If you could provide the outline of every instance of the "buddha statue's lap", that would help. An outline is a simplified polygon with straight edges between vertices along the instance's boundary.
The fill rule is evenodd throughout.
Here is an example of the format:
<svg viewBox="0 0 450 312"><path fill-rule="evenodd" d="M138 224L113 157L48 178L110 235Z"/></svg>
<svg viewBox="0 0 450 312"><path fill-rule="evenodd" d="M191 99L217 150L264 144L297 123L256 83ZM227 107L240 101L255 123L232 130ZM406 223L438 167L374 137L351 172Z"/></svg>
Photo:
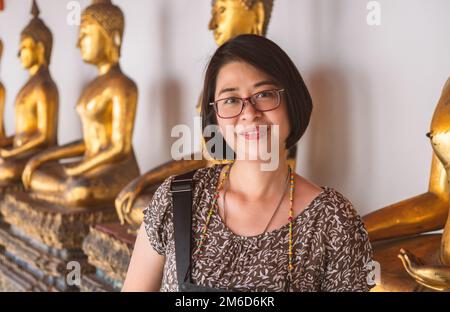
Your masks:
<svg viewBox="0 0 450 312"><path fill-rule="evenodd" d="M56 161L45 164L34 171L30 186L34 197L70 206L76 206L95 205L104 203L112 204L115 198L122 188L131 180L139 175L139 170L138 165L133 153L124 159L107 165L99 166L84 175L78 176L67 176L64 170L64 166L77 164L79 161L62 164Z"/></svg>
<svg viewBox="0 0 450 312"><path fill-rule="evenodd" d="M20 183L23 170L30 158L37 154L40 150L33 150L13 158L0 158L0 186L5 186L10 185L14 183Z"/></svg>

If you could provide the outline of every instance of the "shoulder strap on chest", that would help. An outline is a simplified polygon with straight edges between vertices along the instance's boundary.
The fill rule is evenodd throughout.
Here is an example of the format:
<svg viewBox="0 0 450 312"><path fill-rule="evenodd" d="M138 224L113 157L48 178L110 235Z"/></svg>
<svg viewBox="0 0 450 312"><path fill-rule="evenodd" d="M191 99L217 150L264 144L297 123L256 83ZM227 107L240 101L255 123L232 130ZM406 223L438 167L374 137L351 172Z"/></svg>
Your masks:
<svg viewBox="0 0 450 312"><path fill-rule="evenodd" d="M172 181L170 189L172 194L173 204L173 213L175 248L176 267L178 283L180 285L185 282L191 282L190 267L191 261L192 224L192 203L193 177L196 171L194 170L177 176Z"/></svg>

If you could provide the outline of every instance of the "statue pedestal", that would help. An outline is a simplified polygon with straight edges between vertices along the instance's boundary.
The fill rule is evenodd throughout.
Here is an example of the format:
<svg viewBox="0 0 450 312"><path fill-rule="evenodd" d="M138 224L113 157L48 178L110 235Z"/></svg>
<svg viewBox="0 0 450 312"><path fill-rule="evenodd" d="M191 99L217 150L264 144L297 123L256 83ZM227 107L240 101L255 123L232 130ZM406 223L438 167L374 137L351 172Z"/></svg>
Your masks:
<svg viewBox="0 0 450 312"><path fill-rule="evenodd" d="M4 185L0 185L0 201L3 200L5 194L9 193L10 192L17 192L24 191L24 188L21 182L16 184ZM0 223L2 219L1 215L1 211L0 213Z"/></svg>
<svg viewBox="0 0 450 312"><path fill-rule="evenodd" d="M86 255L81 250L83 239L88 235L90 226L101 222L111 222L116 220L116 212L112 206L95 208L96 209L81 207L69 208L35 199L30 194L20 191L13 191L5 194L0 204L0 211L3 217L3 222L0 227L0 290L29 291L78 291L79 280L74 282L73 278L77 276L74 267L67 264L79 264L81 277L93 271L93 267L88 264Z"/></svg>
<svg viewBox="0 0 450 312"><path fill-rule="evenodd" d="M4 197L4 195L8 193L8 192L23 191L24 189L23 184L21 183L16 183L14 184L10 184L0 185L0 201L2 201ZM4 223L1 211L0 209L0 226ZM1 249L1 244L0 247ZM1 290L1 286L0 288Z"/></svg>
<svg viewBox="0 0 450 312"><path fill-rule="evenodd" d="M91 227L90 232L84 241L83 246L83 250L88 257L88 262L96 268L95 274L88 274L82 278L81 287L81 291L120 291L126 276L127 271L135 242L136 236L127 232L127 226L120 225L119 223L103 223Z"/></svg>
<svg viewBox="0 0 450 312"><path fill-rule="evenodd" d="M418 257L428 263L438 263L438 257L440 249L441 238L441 234L422 234L401 239L385 240L372 243L374 251L374 260L380 262L381 274L381 284L373 288L372 291L388 292L399 291L403 292L420 291L431 291L431 290L418 284L406 271L401 261L398 257L401 248L407 249Z"/></svg>

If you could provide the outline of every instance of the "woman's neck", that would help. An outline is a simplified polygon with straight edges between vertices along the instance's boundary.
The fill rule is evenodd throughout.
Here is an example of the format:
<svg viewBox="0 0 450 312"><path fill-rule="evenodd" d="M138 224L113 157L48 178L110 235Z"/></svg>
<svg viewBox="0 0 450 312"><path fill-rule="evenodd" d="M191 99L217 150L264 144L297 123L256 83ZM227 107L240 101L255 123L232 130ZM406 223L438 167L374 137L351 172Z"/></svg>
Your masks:
<svg viewBox="0 0 450 312"><path fill-rule="evenodd" d="M229 190L239 193L249 201L259 201L279 194L285 190L286 186L286 180L288 172L288 163L285 157L280 157L279 163L276 169L272 171L262 171L262 162L254 160L236 160L230 169L229 180Z"/></svg>

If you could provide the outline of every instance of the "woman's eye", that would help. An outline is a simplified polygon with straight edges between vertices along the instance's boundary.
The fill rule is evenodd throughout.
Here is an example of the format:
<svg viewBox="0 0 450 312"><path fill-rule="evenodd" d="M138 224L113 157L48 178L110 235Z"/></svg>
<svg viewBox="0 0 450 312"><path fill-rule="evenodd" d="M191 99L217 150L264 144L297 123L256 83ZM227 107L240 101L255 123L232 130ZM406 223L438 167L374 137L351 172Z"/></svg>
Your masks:
<svg viewBox="0 0 450 312"><path fill-rule="evenodd" d="M219 11L220 15L221 14L225 12L225 7L220 7L218 11Z"/></svg>
<svg viewBox="0 0 450 312"><path fill-rule="evenodd" d="M257 98L263 98L268 97L270 96L269 92L261 92L257 94L256 97Z"/></svg>
<svg viewBox="0 0 450 312"><path fill-rule="evenodd" d="M225 102L223 103L228 104L235 104L239 101L235 98L229 98L223 101Z"/></svg>

